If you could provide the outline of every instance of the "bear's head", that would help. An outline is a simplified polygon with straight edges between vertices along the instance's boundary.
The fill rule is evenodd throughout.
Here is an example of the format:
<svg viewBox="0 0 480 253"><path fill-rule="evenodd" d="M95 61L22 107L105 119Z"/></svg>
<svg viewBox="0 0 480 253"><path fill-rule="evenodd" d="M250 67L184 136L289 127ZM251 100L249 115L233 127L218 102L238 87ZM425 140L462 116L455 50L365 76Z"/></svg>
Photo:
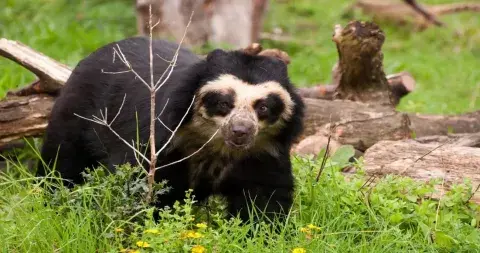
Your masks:
<svg viewBox="0 0 480 253"><path fill-rule="evenodd" d="M299 134L303 127L302 121L304 105L300 97L296 94L288 76L286 64L282 60L265 56L252 55L239 51L225 51L217 49L208 54L205 60L199 87L196 91L192 119L189 129L197 134L206 138L211 136L217 132L210 145L216 147L214 151L221 151L221 153L241 153L265 150L271 153L275 153L279 147L289 148L292 142Z"/></svg>

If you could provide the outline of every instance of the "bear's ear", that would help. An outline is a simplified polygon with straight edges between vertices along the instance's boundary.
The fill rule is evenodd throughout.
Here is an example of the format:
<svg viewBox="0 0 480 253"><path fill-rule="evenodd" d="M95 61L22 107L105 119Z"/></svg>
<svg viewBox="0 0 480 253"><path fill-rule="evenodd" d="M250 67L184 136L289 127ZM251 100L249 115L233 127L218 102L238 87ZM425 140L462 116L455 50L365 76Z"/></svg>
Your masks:
<svg viewBox="0 0 480 253"><path fill-rule="evenodd" d="M219 59L221 59L227 55L227 52L221 49L216 49L208 53L208 54L206 58L207 62L215 61Z"/></svg>

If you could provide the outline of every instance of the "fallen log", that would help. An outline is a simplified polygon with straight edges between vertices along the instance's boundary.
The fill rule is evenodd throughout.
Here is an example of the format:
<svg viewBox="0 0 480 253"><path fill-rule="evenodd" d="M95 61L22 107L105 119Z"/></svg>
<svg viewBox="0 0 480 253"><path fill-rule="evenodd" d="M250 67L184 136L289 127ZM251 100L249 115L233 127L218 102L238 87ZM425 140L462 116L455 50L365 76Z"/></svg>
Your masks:
<svg viewBox="0 0 480 253"><path fill-rule="evenodd" d="M456 134L438 135L434 135L417 138L415 140L417 143L426 144L442 145L448 143L449 145L458 146L471 147L475 147L480 148L480 133L475 133L473 134Z"/></svg>
<svg viewBox="0 0 480 253"><path fill-rule="evenodd" d="M13 141L21 139L25 137L35 137L43 135L45 128L47 127L49 115L54 103L54 97L44 94L36 94L38 95L20 96L9 96L0 102L0 147L8 144Z"/></svg>
<svg viewBox="0 0 480 253"><path fill-rule="evenodd" d="M30 48L17 41L13 41L2 38L0 40L0 55L5 57L17 63L33 73L39 78L30 85L18 91L10 92L10 94L23 96L25 95L45 93L55 95L61 88L71 73L71 70L67 66L56 61L46 56L41 53Z"/></svg>
<svg viewBox="0 0 480 253"><path fill-rule="evenodd" d="M457 133L476 133L480 132L480 111L473 112L460 115L428 115L412 113L402 113L388 107L344 100L333 100L333 101L318 99L304 98L306 108L305 129L303 135L302 140L308 136L318 136L319 139L331 135L333 139L343 144L352 145L360 151L364 151L370 147L375 143L382 140L401 140L416 137L416 138L437 135L446 135L450 132ZM317 148L311 149L313 153L317 153L326 146L320 146L316 144ZM333 125L335 127L333 133L329 130Z"/></svg>
<svg viewBox="0 0 480 253"><path fill-rule="evenodd" d="M331 135L333 139L343 144L353 145L358 150L363 151L375 143L381 140L400 140L410 137L409 121L405 113L398 112L389 107L344 100L336 100L330 101L326 100L305 98L306 109L305 128L302 139L310 135L327 136Z"/></svg>
<svg viewBox="0 0 480 253"><path fill-rule="evenodd" d="M474 189L480 182L480 149L472 147L465 146L465 143L446 142L441 144L428 144L422 143L412 140L404 141L381 141L376 143L365 152L364 157L364 170L369 175L381 176L391 174L411 177L416 180L426 182L436 178L443 182L443 189L440 185L437 189L446 191L454 184L463 184L465 179L469 179ZM471 200L476 203L480 203L480 192L472 192ZM478 138L478 134L471 137Z"/></svg>

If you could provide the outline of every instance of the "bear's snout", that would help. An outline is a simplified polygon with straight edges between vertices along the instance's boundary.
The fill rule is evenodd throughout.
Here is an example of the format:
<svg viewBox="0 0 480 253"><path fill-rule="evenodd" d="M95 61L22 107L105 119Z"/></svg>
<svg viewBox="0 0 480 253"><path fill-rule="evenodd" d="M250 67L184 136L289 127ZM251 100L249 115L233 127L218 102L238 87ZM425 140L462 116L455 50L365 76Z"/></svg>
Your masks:
<svg viewBox="0 0 480 253"><path fill-rule="evenodd" d="M236 145L246 145L253 136L255 131L254 130L255 127L252 121L243 120L241 121L235 122L235 123L231 125L231 141Z"/></svg>
<svg viewBox="0 0 480 253"><path fill-rule="evenodd" d="M244 112L232 115L232 116L226 125L223 130L225 139L225 143L232 148L243 148L245 149L250 147L253 145L257 131L257 123L254 118L253 119L249 113Z"/></svg>

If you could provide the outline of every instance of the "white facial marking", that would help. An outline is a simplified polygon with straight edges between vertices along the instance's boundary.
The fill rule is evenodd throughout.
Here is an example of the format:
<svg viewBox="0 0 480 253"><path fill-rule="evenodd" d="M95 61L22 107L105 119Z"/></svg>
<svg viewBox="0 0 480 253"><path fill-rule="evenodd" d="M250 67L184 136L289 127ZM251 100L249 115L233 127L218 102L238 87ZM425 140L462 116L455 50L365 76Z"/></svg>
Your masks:
<svg viewBox="0 0 480 253"><path fill-rule="evenodd" d="M253 106L254 101L265 98L270 94L274 94L278 95L285 105L285 108L281 115L281 119L287 120L290 118L293 112L294 103L288 92L277 82L273 81L269 81L262 83L253 85L245 82L232 75L224 74L218 78L209 82L200 89L199 94L200 97L209 92L222 92L226 93L232 89L235 93L235 109L240 109L240 108L254 111ZM213 119L218 118L224 121L224 117L214 116Z"/></svg>

